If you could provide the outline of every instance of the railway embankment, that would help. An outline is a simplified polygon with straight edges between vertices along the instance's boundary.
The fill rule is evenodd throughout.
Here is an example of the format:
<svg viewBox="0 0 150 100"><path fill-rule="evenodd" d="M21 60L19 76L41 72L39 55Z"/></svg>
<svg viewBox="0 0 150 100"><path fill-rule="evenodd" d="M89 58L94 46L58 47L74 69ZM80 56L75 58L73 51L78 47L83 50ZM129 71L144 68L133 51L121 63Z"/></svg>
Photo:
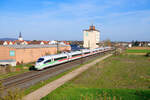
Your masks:
<svg viewBox="0 0 150 100"><path fill-rule="evenodd" d="M71 72L67 74L52 82L46 85L31 93L27 95L22 99L25 100L40 100L40 99L48 94L54 90L62 85L66 82L72 79L88 69L93 65L111 56L113 54L110 54L106 55L98 59L97 59L94 61L90 63L86 64L83 66L74 70Z"/></svg>

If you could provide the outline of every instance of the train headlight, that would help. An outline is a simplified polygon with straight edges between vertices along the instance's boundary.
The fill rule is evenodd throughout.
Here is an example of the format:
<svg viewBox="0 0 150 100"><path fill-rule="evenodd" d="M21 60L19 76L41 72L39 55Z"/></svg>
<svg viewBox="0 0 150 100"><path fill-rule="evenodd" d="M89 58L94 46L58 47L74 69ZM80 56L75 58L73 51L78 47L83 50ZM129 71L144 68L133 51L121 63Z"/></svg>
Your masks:
<svg viewBox="0 0 150 100"><path fill-rule="evenodd" d="M35 66L36 68L40 68L42 64L40 63L36 63Z"/></svg>

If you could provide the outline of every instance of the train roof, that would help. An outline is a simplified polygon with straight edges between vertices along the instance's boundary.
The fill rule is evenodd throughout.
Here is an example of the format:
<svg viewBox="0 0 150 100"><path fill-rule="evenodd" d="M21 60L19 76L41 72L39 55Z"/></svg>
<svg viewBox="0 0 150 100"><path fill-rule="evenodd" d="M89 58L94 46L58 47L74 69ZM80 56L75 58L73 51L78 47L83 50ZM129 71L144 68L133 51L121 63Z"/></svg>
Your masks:
<svg viewBox="0 0 150 100"><path fill-rule="evenodd" d="M66 56L70 54L78 54L83 52L79 51L75 51L73 52L67 53L63 53L59 54L49 55L41 57L39 58L49 59L53 58L57 58Z"/></svg>
<svg viewBox="0 0 150 100"><path fill-rule="evenodd" d="M69 55L72 54L79 54L83 52L80 51L76 51L68 53Z"/></svg>
<svg viewBox="0 0 150 100"><path fill-rule="evenodd" d="M88 52L92 50L87 49L83 49L82 52Z"/></svg>
<svg viewBox="0 0 150 100"><path fill-rule="evenodd" d="M59 54L49 55L41 57L40 58L48 59L53 58L57 58L66 56L72 54L78 54L84 52L82 53L87 52L88 52L96 50L102 50L107 48L111 48L109 47L100 47L102 48L97 48L92 50L88 49L83 49L80 51L72 51L69 53L63 53Z"/></svg>

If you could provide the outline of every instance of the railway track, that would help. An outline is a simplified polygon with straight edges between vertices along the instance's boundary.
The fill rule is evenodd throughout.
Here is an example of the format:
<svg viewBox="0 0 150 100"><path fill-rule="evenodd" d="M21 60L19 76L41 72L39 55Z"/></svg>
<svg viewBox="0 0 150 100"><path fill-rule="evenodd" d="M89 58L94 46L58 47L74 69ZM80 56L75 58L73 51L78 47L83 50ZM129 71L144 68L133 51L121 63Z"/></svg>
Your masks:
<svg viewBox="0 0 150 100"><path fill-rule="evenodd" d="M79 65L88 61L92 59L94 59L100 55L104 54L104 52L100 52L102 53L97 54L82 58L72 61L68 62L58 65L52 66L51 68L47 68L41 71L32 71L21 74L16 76L10 77L6 79L2 80L2 82L6 90L9 89L14 88L18 88L22 89L30 87L30 86L35 84L39 82L47 79L51 77L59 74ZM108 50L107 52L109 52Z"/></svg>

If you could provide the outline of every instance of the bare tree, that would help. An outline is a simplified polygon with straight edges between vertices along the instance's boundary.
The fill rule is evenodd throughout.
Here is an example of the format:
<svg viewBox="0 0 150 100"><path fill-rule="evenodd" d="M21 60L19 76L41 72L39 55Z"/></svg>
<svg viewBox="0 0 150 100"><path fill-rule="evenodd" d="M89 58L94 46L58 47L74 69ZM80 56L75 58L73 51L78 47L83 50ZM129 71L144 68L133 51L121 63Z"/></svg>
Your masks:
<svg viewBox="0 0 150 100"><path fill-rule="evenodd" d="M104 46L111 46L111 40L110 39L106 39L105 41L104 39Z"/></svg>

